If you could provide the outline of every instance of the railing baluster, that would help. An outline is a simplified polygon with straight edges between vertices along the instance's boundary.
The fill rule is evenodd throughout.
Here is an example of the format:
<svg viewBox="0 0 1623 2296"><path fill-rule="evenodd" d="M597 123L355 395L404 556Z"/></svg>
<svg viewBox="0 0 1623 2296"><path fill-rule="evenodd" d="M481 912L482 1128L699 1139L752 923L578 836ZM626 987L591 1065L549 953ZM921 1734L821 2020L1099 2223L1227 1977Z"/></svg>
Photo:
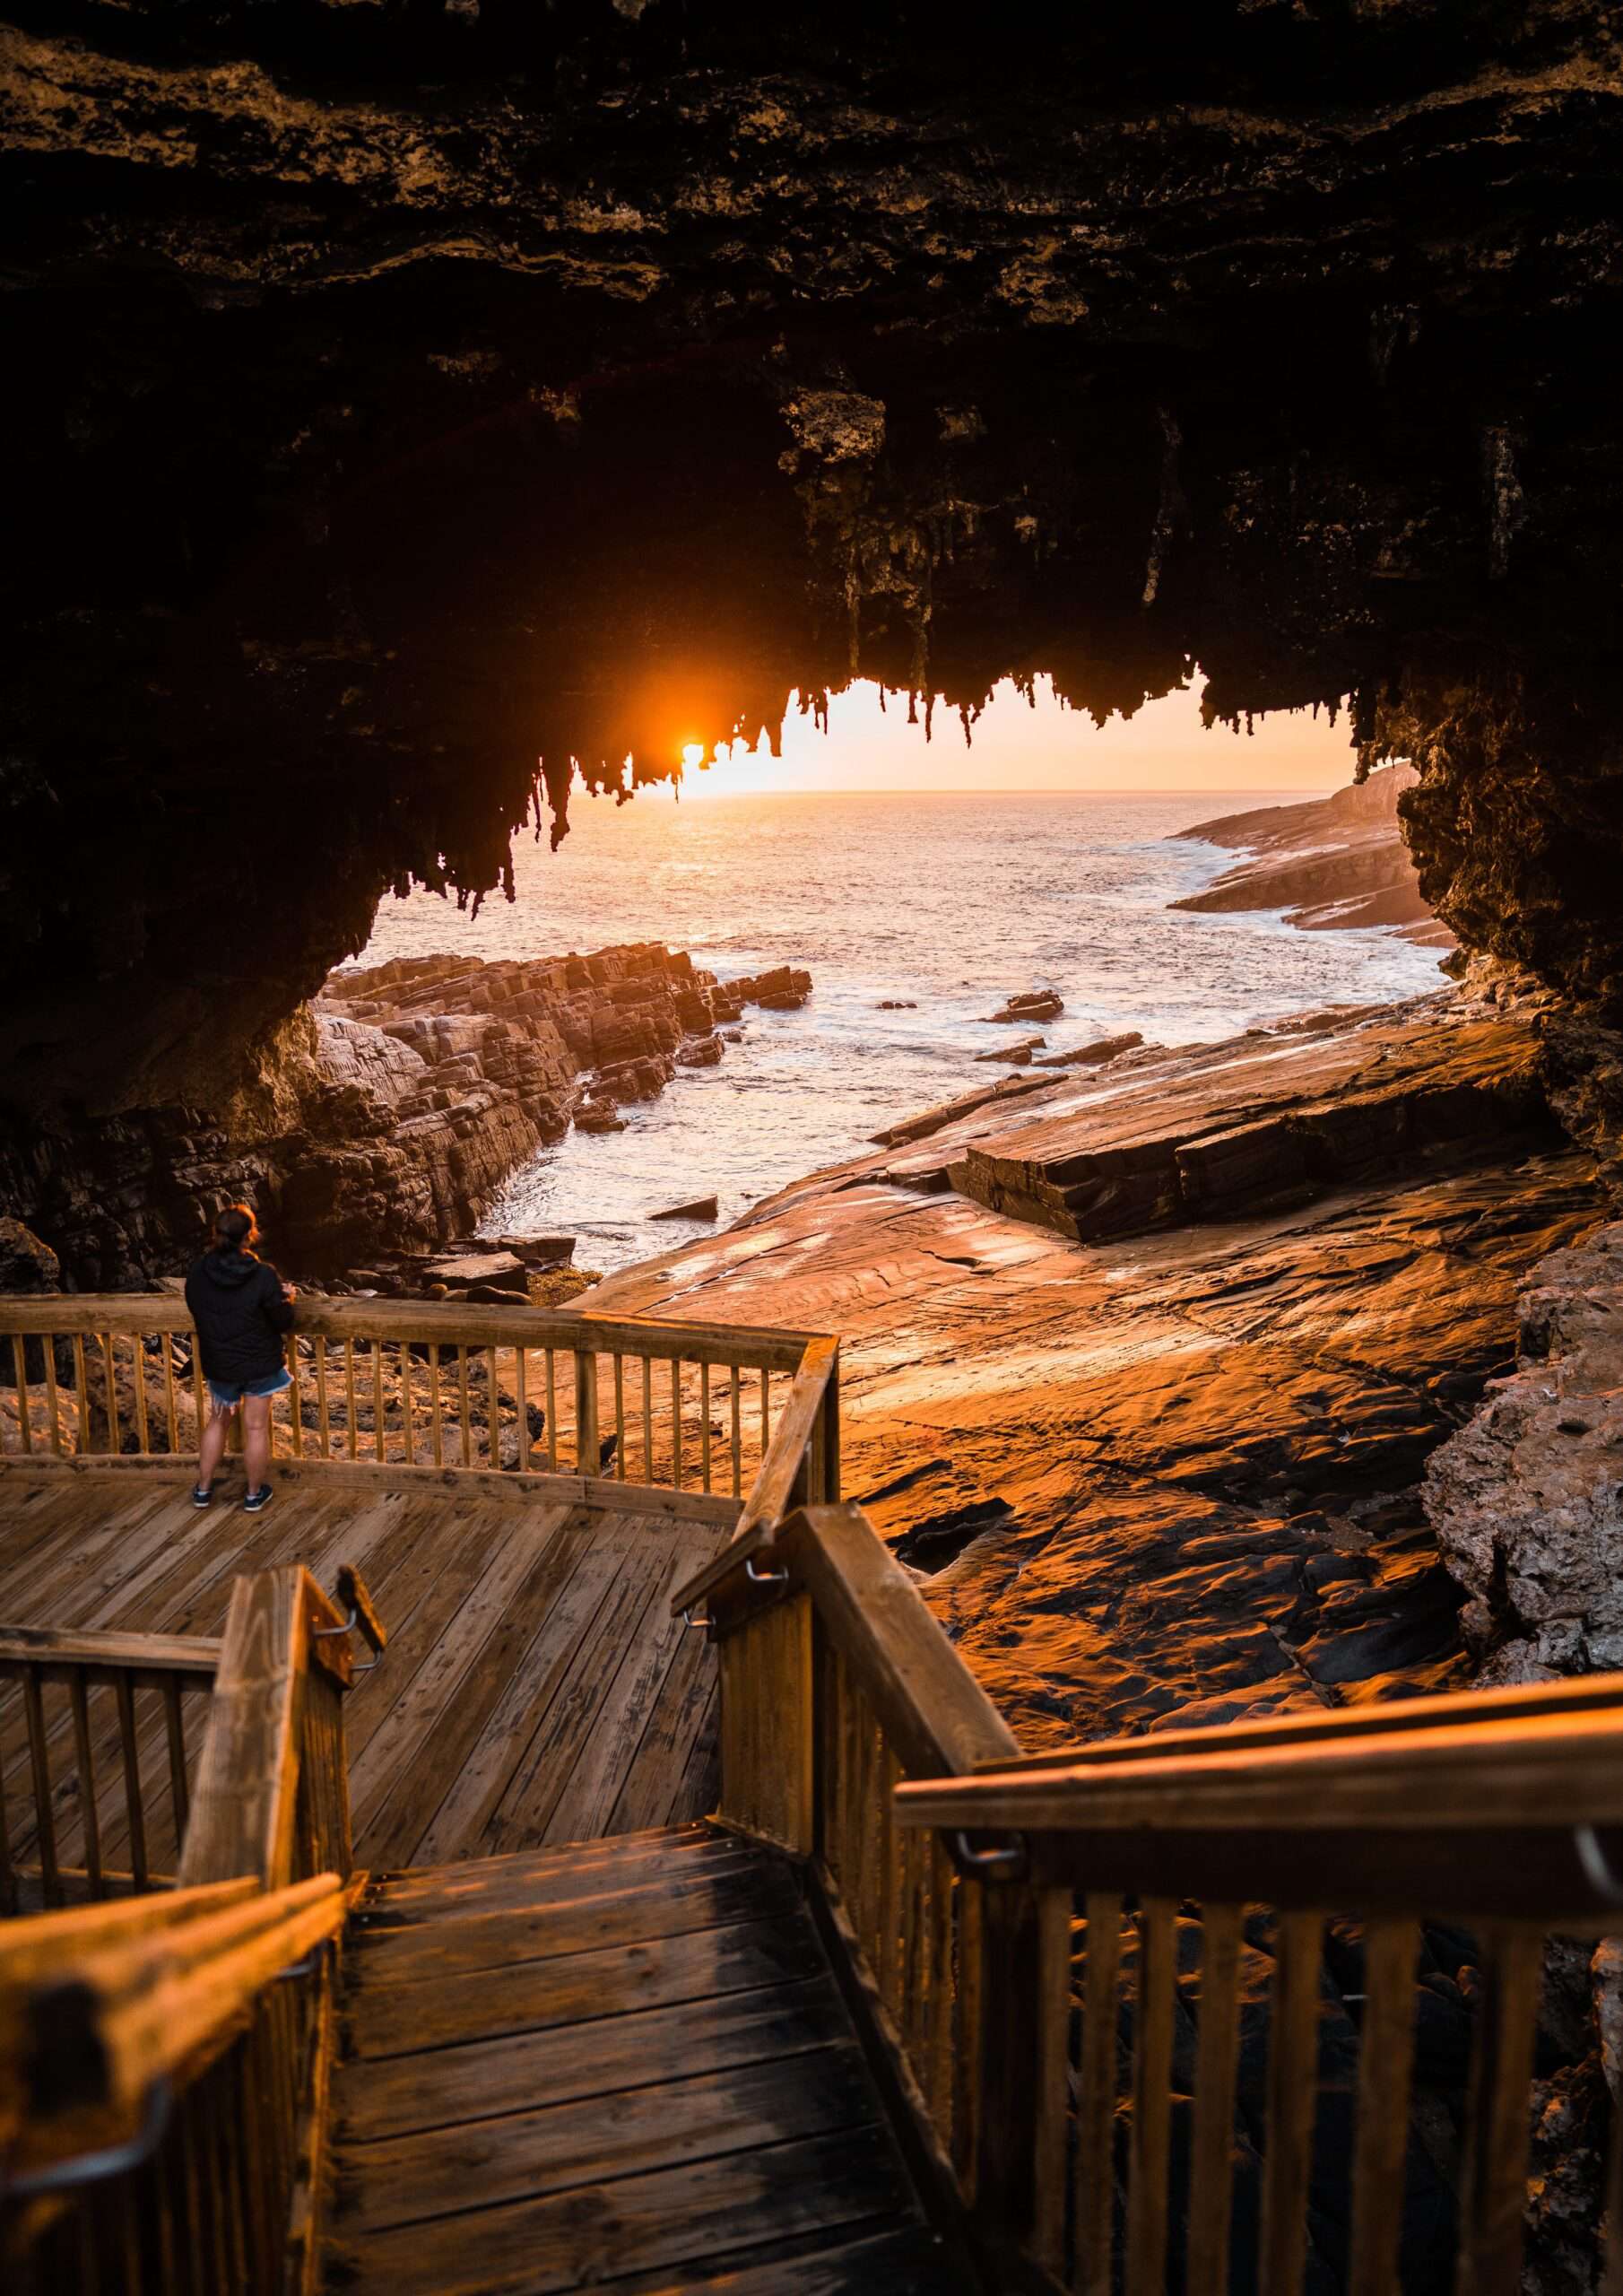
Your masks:
<svg viewBox="0 0 1623 2296"><path fill-rule="evenodd" d="M527 1351L522 1343L515 1347L515 1361L517 1436L517 1464L520 1471L528 1471L531 1465L532 1440L528 1421L527 1364Z"/></svg>
<svg viewBox="0 0 1623 2296"><path fill-rule="evenodd" d="M1322 1919L1315 1913L1288 1913L1278 1918L1269 2050L1259 2282L1260 2296L1298 2296L1306 2265L1307 2197L1316 2108Z"/></svg>
<svg viewBox="0 0 1623 2296"><path fill-rule="evenodd" d="M680 1492L683 1488L682 1427L681 1421L681 1368L680 1357L672 1357L671 1364L673 1448L672 1487Z"/></svg>
<svg viewBox="0 0 1623 2296"><path fill-rule="evenodd" d="M1351 2264L1348 2296L1384 2296L1398 2284L1399 2246L1404 2201L1416 2007L1416 1980L1421 1940L1413 1920L1393 1919L1370 1923L1365 1935L1365 2003L1361 2022L1358 2119L1352 2180Z"/></svg>
<svg viewBox="0 0 1623 2296"><path fill-rule="evenodd" d="M101 1864L99 1810L91 1734L90 1729L87 1685L82 1671L74 1668L68 1685L74 1740L81 1817L84 1843L84 1861L91 1895L98 1900L106 1893Z"/></svg>
<svg viewBox="0 0 1623 2296"><path fill-rule="evenodd" d="M711 1451L709 1365L707 1361L700 1364L700 1472L702 1491L707 1494L711 1492Z"/></svg>
<svg viewBox="0 0 1623 2296"><path fill-rule="evenodd" d="M210 1415L210 1406L201 1361L200 1344L195 1333L191 1344L191 1375L196 1419L196 1433L200 1443Z"/></svg>
<svg viewBox="0 0 1623 2296"><path fill-rule="evenodd" d="M332 1457L329 1390L328 1386L326 1340L324 1335L317 1335L315 1341L315 1355L317 1380L319 1457L325 1461Z"/></svg>
<svg viewBox="0 0 1623 2296"><path fill-rule="evenodd" d="M302 1459L304 1453L302 1413L302 1389L299 1341L295 1335L287 1347L287 1360L291 1376L291 1385L288 1390L289 1418L291 1454L295 1459Z"/></svg>
<svg viewBox="0 0 1623 2296"><path fill-rule="evenodd" d="M1476 2022L1460 2189L1460 2238L1454 2296L1515 2296L1520 2285L1531 2121L1529 2103L1544 1944L1541 1935L1497 1926L1480 1936L1482 1986Z"/></svg>
<svg viewBox="0 0 1623 2296"><path fill-rule="evenodd" d="M500 1465L499 1423L500 1420L499 1387L497 1372L497 1350L492 1344L484 1351L487 1368L489 1399L487 1415L487 1457L485 1464L490 1470L498 1471Z"/></svg>
<svg viewBox="0 0 1623 2296"><path fill-rule="evenodd" d="M577 1472L584 1477L595 1477L601 1468L595 1353L578 1349L574 1352L576 1411Z"/></svg>
<svg viewBox="0 0 1623 2296"><path fill-rule="evenodd" d="M376 1459L380 1465L386 1462L386 1450L384 1394L383 1359L384 1340L381 1333L371 1337L375 1449Z"/></svg>
<svg viewBox="0 0 1623 2296"><path fill-rule="evenodd" d="M62 1903L41 1684L39 1674L31 1667L24 1674L22 1685L35 1809L36 1834L40 1856L42 1894L46 1905L52 1908Z"/></svg>
<svg viewBox="0 0 1623 2296"><path fill-rule="evenodd" d="M183 1849L188 1813L188 1790L179 1677L169 1674L163 1682L162 1691L172 1811L175 1831L177 1872Z"/></svg>
<svg viewBox="0 0 1623 2296"><path fill-rule="evenodd" d="M443 1407L441 1387L443 1350L438 1341L429 1344L428 1365L430 1389L430 1444L432 1462L437 1467L444 1465L443 1429Z"/></svg>
<svg viewBox="0 0 1623 2296"><path fill-rule="evenodd" d="M1079 2083L1073 2283L1082 2296L1111 2296L1115 2196L1115 2135L1117 2100L1117 1987L1122 1950L1123 1900L1117 1895L1090 1892L1085 1898L1086 1944L1084 2011Z"/></svg>
<svg viewBox="0 0 1623 2296"><path fill-rule="evenodd" d="M1127 2200L1126 2296L1164 2296L1167 2239L1171 2056L1175 1993L1176 1904L1163 1898L1141 1899L1138 1918L1138 1995L1135 2015L1133 2099Z"/></svg>
<svg viewBox="0 0 1623 2296"><path fill-rule="evenodd" d="M770 1422L769 1370L762 1366L759 1374L759 1408L761 1457L763 1462L769 1448Z"/></svg>
<svg viewBox="0 0 1623 2296"><path fill-rule="evenodd" d="M107 1449L111 1456L121 1453L121 1424L118 1412L116 1382L116 1366L113 1350L113 1335L109 1332L97 1335L104 1375L105 1389L105 1412L108 1431Z"/></svg>
<svg viewBox="0 0 1623 2296"><path fill-rule="evenodd" d="M41 1342L44 1352L44 1374L48 1420L48 1434L51 1451L56 1457L63 1456L64 1448L60 1416L60 1400L55 1352L56 1339L54 1335L46 1334Z"/></svg>
<svg viewBox="0 0 1623 2296"><path fill-rule="evenodd" d="M30 1416L30 1398L26 1370L25 1342L21 1335L13 1335L12 1350L18 1398L21 1448L23 1454L31 1454L33 1447Z"/></svg>
<svg viewBox="0 0 1623 2296"><path fill-rule="evenodd" d="M641 1361L643 1443L645 1482L651 1486L655 1482L653 1430L653 1389L652 1356L644 1355Z"/></svg>
<svg viewBox="0 0 1623 2296"><path fill-rule="evenodd" d="M1189 2213L1187 2284L1221 2296L1228 2283L1236 2084L1238 2059L1238 1983L1243 1915L1240 1906L1202 1906L1198 2028Z"/></svg>
<svg viewBox="0 0 1623 2296"><path fill-rule="evenodd" d="M550 1346L544 1350L546 1387L545 1429L548 1471L556 1474L558 1466L555 1351Z"/></svg>
<svg viewBox="0 0 1623 2296"><path fill-rule="evenodd" d="M164 1399L167 1448L172 1456L180 1450L178 1407L174 1372L174 1343L172 1335L166 1331L161 1336L164 1378Z"/></svg>
<svg viewBox="0 0 1623 2296"><path fill-rule="evenodd" d="M132 1676L127 1666L117 1669L115 1686L130 1839L131 1871L136 1891L143 1890L148 1884L149 1872L143 1803L141 1786Z"/></svg>
<svg viewBox="0 0 1623 2296"><path fill-rule="evenodd" d="M742 1499L742 1469L741 1421L741 1393L742 1375L741 1367L734 1362L730 1368L730 1445L733 1495L734 1499Z"/></svg>
<svg viewBox="0 0 1623 2296"><path fill-rule="evenodd" d="M466 1344L459 1344L457 1350L457 1370L461 1462L464 1468L471 1467L473 1461L468 1351Z"/></svg>
<svg viewBox="0 0 1623 2296"><path fill-rule="evenodd" d="M143 1336L138 1333L131 1335L131 1346L135 1425L138 1454L144 1457L150 1454L150 1430L145 1383L145 1360Z"/></svg>
<svg viewBox="0 0 1623 2296"><path fill-rule="evenodd" d="M344 1365L346 1411L348 1424L348 1453L351 1460L359 1458L359 1436L355 1366L356 1338L352 1335L344 1341Z"/></svg>
<svg viewBox="0 0 1623 2296"><path fill-rule="evenodd" d="M612 1365L615 1430L615 1477L623 1483L627 1478L626 1457L626 1429L624 1402L623 1356L617 1350L612 1356Z"/></svg>

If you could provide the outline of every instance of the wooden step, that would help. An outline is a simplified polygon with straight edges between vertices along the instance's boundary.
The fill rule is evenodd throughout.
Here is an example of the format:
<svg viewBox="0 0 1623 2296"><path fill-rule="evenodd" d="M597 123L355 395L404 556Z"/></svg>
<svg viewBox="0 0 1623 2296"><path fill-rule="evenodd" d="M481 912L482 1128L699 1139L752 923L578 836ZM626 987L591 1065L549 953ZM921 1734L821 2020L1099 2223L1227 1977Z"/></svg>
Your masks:
<svg viewBox="0 0 1623 2296"><path fill-rule="evenodd" d="M322 2262L328 2288L441 2296L520 2296L614 2283L629 2291L702 2288L803 2296L957 2290L966 2283L925 2222L791 1860L714 1829L687 1827L382 1879L372 1885L345 1956L341 2060L334 2079L334 2194Z"/></svg>

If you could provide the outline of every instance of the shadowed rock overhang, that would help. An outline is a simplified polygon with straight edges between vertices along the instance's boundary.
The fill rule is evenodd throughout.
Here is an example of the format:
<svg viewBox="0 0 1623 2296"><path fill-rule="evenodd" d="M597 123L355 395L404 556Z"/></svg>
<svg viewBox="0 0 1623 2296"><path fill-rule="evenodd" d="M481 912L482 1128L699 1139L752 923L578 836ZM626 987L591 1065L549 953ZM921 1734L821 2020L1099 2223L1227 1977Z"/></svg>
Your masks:
<svg viewBox="0 0 1623 2296"><path fill-rule="evenodd" d="M416 880L475 895L502 885L512 832L544 809L560 829L571 771L615 794L675 770L684 744L775 731L792 698L879 677L956 741L997 679L1039 674L1102 719L1203 670L1213 716L1343 705L1362 757L1412 756L1423 777L1404 806L1427 895L1466 944L1523 961L1577 999L1623 999L1623 781L1616 702L1623 570L1623 454L1611 359L1623 276L1615 187L1623 91L1615 14L1589 0L1491 12L1450 1L1099 11L1061 37L1042 11L638 6L101 5L13 5L0 41L14 383L7 619L16 636L0 784L0 1048L13 1108L126 1109L225 1090L242 1044L282 1021L365 935L379 893Z"/></svg>

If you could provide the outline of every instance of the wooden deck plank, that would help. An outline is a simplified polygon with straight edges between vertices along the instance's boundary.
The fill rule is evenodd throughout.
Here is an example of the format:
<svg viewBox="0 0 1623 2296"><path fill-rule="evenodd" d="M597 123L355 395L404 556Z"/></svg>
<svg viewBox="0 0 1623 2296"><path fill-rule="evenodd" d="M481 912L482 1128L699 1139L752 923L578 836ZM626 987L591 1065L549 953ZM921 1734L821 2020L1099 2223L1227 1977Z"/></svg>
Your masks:
<svg viewBox="0 0 1623 2296"><path fill-rule="evenodd" d="M485 1845L495 1850L521 1848L568 1836L554 1829L553 1819L572 1776L604 1713L623 1652L635 1639L651 1609L660 1580L640 1550L635 1547L615 1575L605 1598L583 1638L485 1830Z"/></svg>
<svg viewBox="0 0 1623 2296"><path fill-rule="evenodd" d="M455 2215L378 2233L354 2248L335 2240L327 2250L328 2285L431 2292L434 2296L542 2296L657 2267L674 2272L689 2259L702 2266L718 2248L908 2213L911 2198L900 2164L890 2148L842 2131L703 2161L480 2212L477 2220Z"/></svg>
<svg viewBox="0 0 1623 2296"><path fill-rule="evenodd" d="M448 1803L454 1806L447 1825L457 1845L469 1841L468 1829L456 1825L455 1802L465 1764L531 1645L547 1635L560 1599L591 1543L594 1530L580 1510L549 1510L559 1515L550 1535L541 1541L505 1608L482 1642L473 1652L455 1693L435 1727L430 1757L397 1779L393 1796L369 1822L363 1846L368 1864L380 1869L417 1861L434 1820ZM460 1620L452 1622L447 1632L462 1631Z"/></svg>
<svg viewBox="0 0 1623 2296"><path fill-rule="evenodd" d="M589 1634L627 1561L620 1541L592 1537L537 1635L521 1655L515 1671L460 1770L452 1792L444 1799L414 1853L421 1863L436 1864L457 1855L482 1856L490 1853L490 1823L567 1675L584 1638Z"/></svg>
<svg viewBox="0 0 1623 2296"><path fill-rule="evenodd" d="M872 2127L881 2111L859 2046L853 2038L779 2061L765 2060L723 2073L692 2073L623 2092L606 2111L603 2098L539 2104L525 2111L358 2145L343 2141L334 2149L338 2191L332 2225L336 2239L369 2238L392 2227L475 2209L482 2212L518 2201L832 2131Z"/></svg>
<svg viewBox="0 0 1623 2296"><path fill-rule="evenodd" d="M486 1898L500 1903L531 1900L542 1881L548 1895L582 1894L603 1885L589 1875L612 1862L629 1871L632 1864L645 1864L655 1878L693 1852L732 1857L739 1848L737 1838L705 1822L673 1828L655 1828L600 1840L398 1870L371 1869L375 1885L386 1877L390 1908L432 1899L452 1911L472 1900L469 1909L477 1912Z"/></svg>
<svg viewBox="0 0 1623 2296"><path fill-rule="evenodd" d="M694 1873L615 1890L607 1877L600 1890L584 1896L450 1918L437 1911L392 1921L387 1907L356 1933L352 1966L355 1984L369 1987L439 1979L469 1971L546 1959L790 1913L802 1903L794 1876L782 1866L766 1866L744 1846L731 1865L704 1864Z"/></svg>
<svg viewBox="0 0 1623 2296"><path fill-rule="evenodd" d="M696 1628L685 1627L629 1764L605 1831L629 1832L641 1826L680 1825L689 1818L707 1815L716 1805L714 1792L697 1807L673 1816L694 1749L702 1735L716 1681L716 1646Z"/></svg>
<svg viewBox="0 0 1623 2296"><path fill-rule="evenodd" d="M715 2292L715 2296L971 2296L975 2286L939 2238L922 2223L869 2230L859 2224L830 2233L819 2231L687 2265L677 2282L666 2270L617 2278L607 2283L617 2296L673 2296L673 2290Z"/></svg>
<svg viewBox="0 0 1623 2296"><path fill-rule="evenodd" d="M404 1867L381 1892L369 1891L356 1935L356 1948L447 1918L475 1919L538 1912L552 1916L581 1902L645 1887L679 1887L742 1871L759 1857L751 1842L712 1828L684 1830L679 1849L655 1843L625 1857L601 1857L607 1841L582 1841L568 1850L520 1850L510 1857L476 1857L466 1865ZM629 1834L628 1841L648 1841L645 1834ZM427 1878L426 1887L414 1887L419 1873Z"/></svg>
<svg viewBox="0 0 1623 2296"><path fill-rule="evenodd" d="M787 1983L820 1973L824 1961L808 1916L799 1919L756 1921L457 1976L440 1985L366 1986L360 1971L345 2005L354 2047L362 2057L399 2054L481 2038L577 2024L640 2010Z"/></svg>
<svg viewBox="0 0 1623 2296"><path fill-rule="evenodd" d="M586 1840L608 1834L637 1752L641 1744L664 1682L678 1659L684 1639L698 1640L670 1611L669 1594L699 1564L707 1545L676 1535L649 1568L654 1594L635 1637L629 1639L598 1721L569 1770L564 1787L549 1817L548 1835L558 1840Z"/></svg>
<svg viewBox="0 0 1623 2296"><path fill-rule="evenodd" d="M678 2064L692 2073L718 2072L766 2058L778 2060L838 2039L848 2030L848 2016L832 1975L824 1974L782 1986L665 2006L556 2028L445 2046L422 2053L368 2060L365 2074L344 2092L343 2126L346 2138L358 2143L516 2111L542 2098L560 2102L632 2090L656 2078L661 2067Z"/></svg>
<svg viewBox="0 0 1623 2296"><path fill-rule="evenodd" d="M435 1782L442 1774L436 1737L444 1718L455 1726L454 1708L464 1681L544 1551L568 1522L569 1509L550 1507L534 1518L517 1518L506 1535L469 1558L477 1568L464 1596L443 1614L444 1623L420 1666L398 1693L385 1727L351 1766L351 1791L356 1855L361 1864L406 1862L421 1825L412 1825L411 1840L390 1847L383 1815L397 1796L412 1796L414 1779Z"/></svg>

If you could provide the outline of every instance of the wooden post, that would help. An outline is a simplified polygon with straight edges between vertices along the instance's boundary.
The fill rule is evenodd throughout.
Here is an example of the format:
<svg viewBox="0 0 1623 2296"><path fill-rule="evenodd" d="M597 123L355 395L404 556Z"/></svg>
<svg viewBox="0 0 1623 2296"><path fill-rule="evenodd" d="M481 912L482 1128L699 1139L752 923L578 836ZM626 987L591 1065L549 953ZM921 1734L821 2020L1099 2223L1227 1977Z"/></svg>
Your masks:
<svg viewBox="0 0 1623 2296"><path fill-rule="evenodd" d="M799 1593L756 1614L720 1640L721 1815L724 1821L799 1856L810 1856L814 1847L812 1612L809 1596Z"/></svg>
<svg viewBox="0 0 1623 2296"><path fill-rule="evenodd" d="M178 1875L181 1887L253 1874L266 1889L282 1886L291 1876L296 1805L299 1696L308 1657L302 1566L295 1565L235 1578Z"/></svg>

